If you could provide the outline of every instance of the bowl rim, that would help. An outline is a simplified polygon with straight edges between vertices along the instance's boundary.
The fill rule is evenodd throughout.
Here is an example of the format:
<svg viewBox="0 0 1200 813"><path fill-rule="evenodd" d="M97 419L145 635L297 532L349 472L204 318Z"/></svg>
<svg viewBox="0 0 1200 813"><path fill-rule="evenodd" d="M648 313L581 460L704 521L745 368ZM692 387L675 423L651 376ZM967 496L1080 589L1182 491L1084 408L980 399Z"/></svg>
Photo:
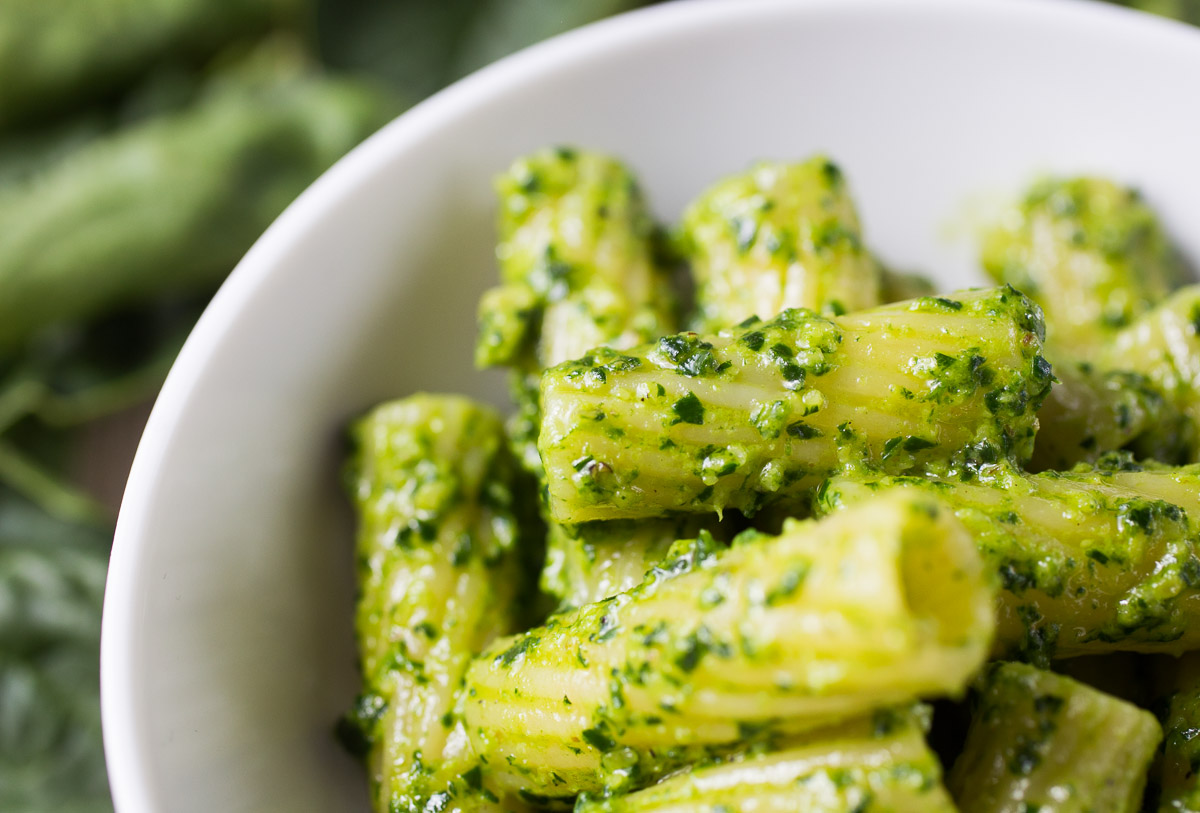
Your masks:
<svg viewBox="0 0 1200 813"><path fill-rule="evenodd" d="M267 279L287 268L281 261L292 241L350 197L380 163L406 151L420 148L442 125L496 94L508 93L536 80L545 72L607 58L611 52L642 47L647 41L685 37L728 21L785 17L811 21L882 12L985 20L994 15L1024 19L1030 26L1119 29L1122 35L1155 38L1160 48L1200 50L1200 28L1093 0L755 0L690 0L645 7L589 24L528 47L472 73L410 108L363 142L321 175L274 221L231 272L202 315L176 359L153 406L131 466L116 527L103 604L100 665L102 726L110 789L117 811L161 811L162 801L150 769L152 747L131 711L139 701L134 690L135 621L140 617L144 598L139 577L147 545L144 525L158 471L162 468L181 417L222 337Z"/></svg>

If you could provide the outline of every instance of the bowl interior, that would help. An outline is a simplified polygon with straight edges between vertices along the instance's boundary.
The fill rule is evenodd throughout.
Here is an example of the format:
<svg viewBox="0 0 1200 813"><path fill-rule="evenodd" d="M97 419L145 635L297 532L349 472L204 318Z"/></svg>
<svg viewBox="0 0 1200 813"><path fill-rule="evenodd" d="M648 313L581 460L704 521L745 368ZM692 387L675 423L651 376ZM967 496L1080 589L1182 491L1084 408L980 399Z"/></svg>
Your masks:
<svg viewBox="0 0 1200 813"><path fill-rule="evenodd" d="M459 391L504 404L502 377L472 369L476 297L494 281L491 178L519 154L547 144L571 143L620 155L637 170L660 217L670 222L704 186L758 158L801 158L822 150L840 162L859 201L870 246L894 266L928 271L947 289L981 283L968 233L991 201L1041 172L1097 172L1140 185L1192 261L1200 257L1200 163L1197 159L1200 108L1190 102L1200 70L1200 35L1176 25L1092 4L1043 0L845 0L698 2L658 6L545 43L474 76L395 121L322 178L260 240L213 302L170 376L142 441L122 509L106 601L102 666L106 740L114 794L120 811L366 811L363 775L331 739L331 725L355 693L351 522L339 488L342 428L350 417L379 401L422 389Z"/></svg>

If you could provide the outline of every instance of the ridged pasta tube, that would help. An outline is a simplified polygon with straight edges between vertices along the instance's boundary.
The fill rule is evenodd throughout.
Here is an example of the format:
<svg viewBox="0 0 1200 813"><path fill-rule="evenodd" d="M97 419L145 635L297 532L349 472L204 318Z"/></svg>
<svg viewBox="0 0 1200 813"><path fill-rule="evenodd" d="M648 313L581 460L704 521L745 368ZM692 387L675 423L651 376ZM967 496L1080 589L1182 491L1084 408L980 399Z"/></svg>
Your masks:
<svg viewBox="0 0 1200 813"><path fill-rule="evenodd" d="M354 425L352 435L358 447L351 466L351 492L358 514L358 562L360 594L355 620L365 688L349 718L360 726L369 749L369 769L376 809L384 813L425 809L432 803L439 810L501 809L495 795L482 784L469 743L454 710L459 684L470 657L496 637L518 629L520 514L513 489L517 468L509 453L499 417L492 410L459 397L421 394L378 407Z"/></svg>
<svg viewBox="0 0 1200 813"><path fill-rule="evenodd" d="M1196 536L1184 508L1127 478L1092 470L1088 473L1024 475L1013 471L980 483L910 477L888 478L835 477L820 490L818 512L825 515L893 491L927 493L945 501L973 536L988 565L999 577L997 645L999 651L1048 664L1049 659L1113 651L1156 651L1176 654L1200 646L1200 565ZM1200 500L1200 476L1191 473L1192 504ZM1163 473L1160 483L1164 488L1175 482Z"/></svg>
<svg viewBox="0 0 1200 813"><path fill-rule="evenodd" d="M756 733L812 729L926 695L958 694L986 656L994 624L991 591L973 541L948 511L926 496L880 498L824 522L791 522L778 537L755 536L707 559L690 555L659 567L635 590L551 619L543 628L498 641L474 661L467 674L463 714L473 743L501 788L538 797L559 798L602 789L605 771L621 770L647 781L704 753L695 749L732 746Z"/></svg>
<svg viewBox="0 0 1200 813"><path fill-rule="evenodd" d="M632 589L642 582L647 572L667 555L672 545L678 540L696 537L708 525L714 525L710 517L693 516L660 519L600 521L576 525L550 524L547 541L547 559L541 580L542 589L558 598L563 608L580 607Z"/></svg>
<svg viewBox="0 0 1200 813"><path fill-rule="evenodd" d="M754 321L707 338L684 333L624 352L600 350L547 371L542 380L543 423L539 442L553 518L565 522L655 516L675 511L710 512L733 508L751 514L771 502L796 501L842 464L869 461L894 474L933 468L951 472L974 470L1007 460L1028 461L1037 425L1035 413L1053 381L1050 366L1040 354L1041 320L1037 307L1009 287L915 300L828 319L806 310L789 310L769 322Z"/></svg>
<svg viewBox="0 0 1200 813"><path fill-rule="evenodd" d="M1200 284L1180 289L1160 304L1114 335L1099 357L1098 363L1109 369L1138 370L1159 388L1172 406L1183 416L1186 423L1180 439L1175 441L1190 460L1195 461L1200 453L1200 438L1196 437L1200 429Z"/></svg>
<svg viewBox="0 0 1200 813"><path fill-rule="evenodd" d="M1160 701L1164 738L1160 761L1152 776L1157 805L1146 809L1166 813L1197 813L1200 809L1200 741L1196 734L1200 729L1200 653L1190 653L1161 669L1165 678L1162 682L1163 695Z"/></svg>
<svg viewBox="0 0 1200 813"><path fill-rule="evenodd" d="M689 205L682 219L681 242L696 283L696 330L711 334L756 315L768 320L787 308L806 308L828 316L880 305L880 268L863 244L858 215L841 170L824 155L799 163L764 162L715 184Z"/></svg>
<svg viewBox="0 0 1200 813"><path fill-rule="evenodd" d="M1148 766L1162 737L1161 728L1150 713L1063 676L1018 663L994 664L981 681L979 704L963 750L950 773L948 783L960 809L974 813L1133 813L1140 810Z"/></svg>
<svg viewBox="0 0 1200 813"><path fill-rule="evenodd" d="M715 811L770 813L854 813L861 810L894 813L958 813L941 781L941 764L929 749L919 728L908 724L896 730L836 733L810 742L781 744L777 749L743 755L731 761L694 767L645 789L629 794L582 802L575 809L577 813L708 813Z"/></svg>
<svg viewBox="0 0 1200 813"><path fill-rule="evenodd" d="M1082 462L1093 462L1105 453L1136 445L1139 454L1179 463L1180 449L1184 442L1182 416L1167 400L1160 389L1144 374L1125 371L1100 371L1088 363L1055 363L1053 367L1057 381L1038 412L1039 429L1030 466L1033 471L1064 470Z"/></svg>
<svg viewBox="0 0 1200 813"><path fill-rule="evenodd" d="M989 275L1024 292L1043 308L1046 316L1048 345L1057 353L1088 361L1119 330L1165 297L1184 278L1182 265L1156 217L1137 192L1104 179L1081 177L1043 180L1033 185L1021 203L983 236L982 262Z"/></svg>
<svg viewBox="0 0 1200 813"><path fill-rule="evenodd" d="M1058 477L1080 483L1116 485L1152 499L1162 500L1180 507L1186 512L1193 528L1200 529L1200 464L1173 466L1151 460L1134 461L1129 453L1113 453L1103 456L1092 465L1080 465L1067 472L1057 473Z"/></svg>
<svg viewBox="0 0 1200 813"><path fill-rule="evenodd" d="M502 285L485 293L480 303L476 362L479 367L502 366L513 369L513 391L519 410L512 435L528 468L540 471L535 446L538 428L537 379L543 369L580 356L595 346L627 348L676 330L675 302L666 270L655 260L655 226L635 177L622 163L601 154L562 147L541 150L518 160L495 181L499 207L497 255Z"/></svg>
<svg viewBox="0 0 1200 813"><path fill-rule="evenodd" d="M597 153L562 148L542 150L518 160L495 182L499 201L499 261L503 285L486 293L481 301L477 360L481 366L510 366L517 413L511 426L515 446L528 470L543 474L535 443L541 419L537 383L543 369L599 346L628 347L676 330L677 320L668 275L655 256L656 227L632 173L618 161ZM567 606L577 606L626 590L640 582L647 568L661 557L673 541L697 533L699 521L655 520L641 523L566 525L550 522L543 587Z"/></svg>

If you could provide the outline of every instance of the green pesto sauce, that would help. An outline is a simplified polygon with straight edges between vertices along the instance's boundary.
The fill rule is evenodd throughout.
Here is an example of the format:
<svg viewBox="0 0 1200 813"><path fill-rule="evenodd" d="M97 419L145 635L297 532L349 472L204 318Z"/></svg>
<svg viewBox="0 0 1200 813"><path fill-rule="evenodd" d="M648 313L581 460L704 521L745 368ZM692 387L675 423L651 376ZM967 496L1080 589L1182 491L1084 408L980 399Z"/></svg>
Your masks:
<svg viewBox="0 0 1200 813"><path fill-rule="evenodd" d="M721 180L699 196L685 211L677 238L681 253L689 260L696 285L697 312L695 320L698 329L712 333L735 324L755 313L767 318L788 308L809 308L824 315L835 316L880 304L880 270L865 247L856 209L841 170L825 156L817 156L801 163L759 163L744 173ZM792 278L802 274L805 284L797 287Z"/></svg>
<svg viewBox="0 0 1200 813"><path fill-rule="evenodd" d="M871 494L895 488L915 488L934 493L954 508L956 516L973 535L1005 594L1004 602L1021 628L1019 637L1002 640L1008 656L1047 666L1071 631L1071 649L1097 644L1119 649L1173 644L1192 628L1185 602L1200 593L1200 538L1182 507L1115 482L1113 471L1083 467L1075 472L1029 475L1009 470L984 478L883 477L862 473L829 481L815 493L817 514L841 510ZM1139 469L1127 454L1102 457L1102 464L1125 472ZM1044 525L1050 511L1062 517L1060 524ZM1077 612L1086 614L1087 622L1075 619Z"/></svg>
<svg viewBox="0 0 1200 813"><path fill-rule="evenodd" d="M1182 265L1152 210L1144 203L1137 191L1097 178L1049 178L1035 184L1002 224L988 231L983 239L982 264L990 275L1023 291L1044 308L1050 325L1050 343L1081 358L1089 358L1118 330L1154 305L1183 280Z"/></svg>
<svg viewBox="0 0 1200 813"><path fill-rule="evenodd" d="M850 317L829 319L806 310L787 310L770 320L747 319L738 327L707 338L687 332L624 351L601 348L547 371L542 380L543 399L557 410L577 397L589 406L543 430L539 443L552 480L550 499L599 510L586 518L653 516L670 511L719 511L731 507L750 515L775 501L803 502L803 493L838 468L877 467L890 474L926 471L969 477L1001 463L1026 460L1032 448L1036 411L1055 380L1049 363L1039 354L1042 320L1036 307L1009 287L951 297L928 297L894 307L896 324L903 325L907 314L948 313L978 319L980 333L954 353L907 354L888 340L873 351L896 367L880 374L906 376L912 385L880 389L878 398L854 409L830 402L838 387L825 384L829 376L867 353ZM925 423L929 431L880 435L874 427L888 421L898 426ZM719 396L724 388L740 388L746 395L735 403ZM993 360L1011 356L1013 335L1020 337L1017 364ZM704 427L706 435L679 430L683 427ZM655 457L638 453L646 448L663 453Z"/></svg>
<svg viewBox="0 0 1200 813"><path fill-rule="evenodd" d="M504 366L513 370L512 392L519 411L511 426L514 447L528 470L541 476L535 441L540 420L536 381L542 369L601 345L628 346L653 339L677 329L677 315L667 267L658 248L662 241L634 174L617 160L597 153L562 147L541 150L517 160L497 181L499 242L497 252L503 284L481 297L475 361L478 367Z"/></svg>

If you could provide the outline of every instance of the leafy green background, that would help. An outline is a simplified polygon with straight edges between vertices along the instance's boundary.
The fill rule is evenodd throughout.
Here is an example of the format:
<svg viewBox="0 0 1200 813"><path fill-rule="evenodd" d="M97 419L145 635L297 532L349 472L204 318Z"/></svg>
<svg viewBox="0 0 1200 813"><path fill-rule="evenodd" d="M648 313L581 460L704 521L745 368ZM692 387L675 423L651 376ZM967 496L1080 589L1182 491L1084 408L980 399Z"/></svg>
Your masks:
<svg viewBox="0 0 1200 813"><path fill-rule="evenodd" d="M99 221L115 204L101 193L126 180L131 170L113 158L132 143L150 151L176 133L174 160L218 176L229 169L189 134L214 87L339 76L338 94L358 94L381 120L491 61L556 33L648 3L637 0L217 0L165 3L160 0L90 0L86 5L20 0L0 6L0 308L6 296L30 295L11 286L24 269L3 236L25 231L46 246L81 246L80 257L57 268L64 280L50 303L35 297L27 307L47 309L46 323L0 346L0 811L111 811L100 738L98 664L100 608L114 515L113 488L86 476L90 456L114 454L88 441L98 432L110 432L114 415L136 427L189 327L234 260L328 156L285 151L294 163L268 179L249 174L246 189L215 190L181 201L139 200L176 182L165 176L127 187L136 218L113 225ZM73 279L91 286L121 273L147 244L144 206L219 206L222 194L244 197L282 178L275 195L247 213L248 229L211 256L198 282L141 277L104 300L77 302L67 295ZM193 215L151 257L150 269L208 250L211 222ZM1126 5L1200 24L1200 0L1133 0ZM63 64L34 64L25 45L36 36L64 38L72 47L57 56ZM251 142L230 153L240 166L263 152ZM136 21L115 32L80 15ZM100 222L104 241L84 245L78 235ZM360 136L350 131L325 135L340 150ZM76 70L74 83L52 85L56 68ZM118 448L107 468L125 464L130 449ZM279 132L269 145L310 134ZM40 207L44 219L30 226L28 211Z"/></svg>

